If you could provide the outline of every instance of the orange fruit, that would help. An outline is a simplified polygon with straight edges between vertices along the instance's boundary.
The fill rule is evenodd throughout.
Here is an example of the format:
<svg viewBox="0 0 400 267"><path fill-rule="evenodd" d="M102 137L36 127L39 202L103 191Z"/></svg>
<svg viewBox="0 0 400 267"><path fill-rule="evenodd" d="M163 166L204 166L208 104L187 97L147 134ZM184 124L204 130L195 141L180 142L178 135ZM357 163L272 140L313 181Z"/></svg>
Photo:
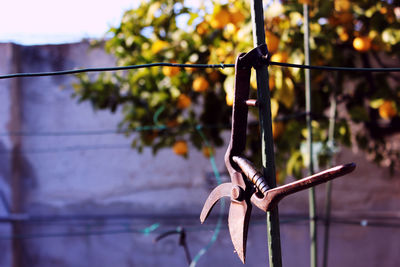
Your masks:
<svg viewBox="0 0 400 267"><path fill-rule="evenodd" d="M351 4L349 0L335 0L334 3L334 9L339 12L346 12L350 10Z"/></svg>
<svg viewBox="0 0 400 267"><path fill-rule="evenodd" d="M212 147L206 146L207 147L203 147L202 150L203 155L208 158L213 155L214 155L214 149Z"/></svg>
<svg viewBox="0 0 400 267"><path fill-rule="evenodd" d="M199 35L203 35L207 33L208 29L208 25L207 23L203 21L204 22L199 23L196 28L196 30Z"/></svg>
<svg viewBox="0 0 400 267"><path fill-rule="evenodd" d="M301 4L304 4L311 5L311 0L299 0L297 1Z"/></svg>
<svg viewBox="0 0 400 267"><path fill-rule="evenodd" d="M278 50L279 43L279 39L276 35L269 31L266 31L265 34L265 39L268 49L269 52L274 53Z"/></svg>
<svg viewBox="0 0 400 267"><path fill-rule="evenodd" d="M275 78L274 76L270 76L269 79L269 90L272 91L274 89L275 85Z"/></svg>
<svg viewBox="0 0 400 267"><path fill-rule="evenodd" d="M390 119L397 115L397 111L394 102L389 100L385 100L381 106L379 108L379 115L384 119Z"/></svg>
<svg viewBox="0 0 400 267"><path fill-rule="evenodd" d="M339 37L341 41L346 42L349 38L348 32L347 34L344 30L342 33L340 33Z"/></svg>
<svg viewBox="0 0 400 267"><path fill-rule="evenodd" d="M188 151L188 147L186 141L180 140L175 142L172 148L175 154L180 155L186 155Z"/></svg>
<svg viewBox="0 0 400 267"><path fill-rule="evenodd" d="M230 21L230 15L228 11L224 9L222 9L215 13L214 13L211 19L210 23L213 28L220 29L224 28Z"/></svg>
<svg viewBox="0 0 400 267"><path fill-rule="evenodd" d="M272 128L273 138L274 140L281 136L283 134L284 130L285 127L283 122L277 121L279 122L273 122L272 124Z"/></svg>
<svg viewBox="0 0 400 267"><path fill-rule="evenodd" d="M207 80L203 77L199 76L201 77L198 77L194 80L192 85L195 92L203 92L207 90L209 86L209 84Z"/></svg>
<svg viewBox="0 0 400 267"><path fill-rule="evenodd" d="M245 16L243 14L240 10L233 10L230 14L230 22L236 26L240 23L244 21L245 20Z"/></svg>
<svg viewBox="0 0 400 267"><path fill-rule="evenodd" d="M177 104L177 108L182 109L184 109L190 106L191 104L191 100L187 95L183 94L182 94L180 95L179 95Z"/></svg>
<svg viewBox="0 0 400 267"><path fill-rule="evenodd" d="M353 45L354 49L360 52L367 52L371 47L371 39L367 36L363 36L365 37L356 37L353 41Z"/></svg>
<svg viewBox="0 0 400 267"><path fill-rule="evenodd" d="M180 72L180 69L177 67L173 67L163 66L162 71L162 72L165 76L172 77L176 75ZM172 62L170 63L174 63L176 62Z"/></svg>

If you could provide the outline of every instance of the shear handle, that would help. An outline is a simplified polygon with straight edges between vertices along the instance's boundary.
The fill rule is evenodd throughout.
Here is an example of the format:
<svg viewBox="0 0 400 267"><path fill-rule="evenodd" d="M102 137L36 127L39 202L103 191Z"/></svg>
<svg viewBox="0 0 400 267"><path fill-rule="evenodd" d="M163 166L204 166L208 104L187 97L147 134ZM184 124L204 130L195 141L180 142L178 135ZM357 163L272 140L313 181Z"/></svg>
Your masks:
<svg viewBox="0 0 400 267"><path fill-rule="evenodd" d="M258 207L262 210L267 211L271 210L278 202L286 196L297 192L306 189L310 188L317 185L347 174L351 172L355 169L356 165L353 163L348 163L350 164L340 165L310 176L291 183L268 190L266 194L262 198L256 195L258 194L253 194L251 201Z"/></svg>
<svg viewBox="0 0 400 267"><path fill-rule="evenodd" d="M261 193L265 195L270 188L268 186L263 176L250 161L245 158L241 156L235 156L231 159L238 165L242 172L256 187Z"/></svg>

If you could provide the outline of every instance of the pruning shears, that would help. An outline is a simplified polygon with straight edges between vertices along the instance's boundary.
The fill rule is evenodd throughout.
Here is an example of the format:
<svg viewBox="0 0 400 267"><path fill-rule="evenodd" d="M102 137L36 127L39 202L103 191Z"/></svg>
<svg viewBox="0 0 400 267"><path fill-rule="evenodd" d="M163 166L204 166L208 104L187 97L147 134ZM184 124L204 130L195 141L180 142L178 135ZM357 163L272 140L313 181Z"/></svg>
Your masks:
<svg viewBox="0 0 400 267"><path fill-rule="evenodd" d="M229 231L234 248L242 262L245 263L246 247L248 229L251 212L253 204L260 209L266 212L271 210L280 200L286 196L328 181L351 172L355 169L355 164L351 163L334 167L313 175L282 186L271 188L268 185L262 173L257 170L253 164L242 155L245 149L247 124L248 106L255 102L248 99L249 95L251 68L253 67L257 68L267 58L268 52L266 45L262 45L246 53L242 53L237 57L235 67L235 87L232 117L232 128L229 146L225 155L225 164L230 176L231 182L221 184L212 190L203 207L200 217L201 223L206 220L216 202L223 197L230 197L230 205L228 219Z"/></svg>

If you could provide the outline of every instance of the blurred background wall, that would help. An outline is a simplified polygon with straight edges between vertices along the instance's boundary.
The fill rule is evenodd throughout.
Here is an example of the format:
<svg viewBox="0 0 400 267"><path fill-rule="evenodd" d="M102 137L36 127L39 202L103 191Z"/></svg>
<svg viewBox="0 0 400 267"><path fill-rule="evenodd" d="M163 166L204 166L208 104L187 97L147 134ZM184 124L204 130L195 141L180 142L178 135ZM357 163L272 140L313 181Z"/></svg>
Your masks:
<svg viewBox="0 0 400 267"><path fill-rule="evenodd" d="M210 241L217 222L219 207L215 208L209 221L201 226L198 218L204 201L216 183L210 162L201 152L189 148L189 159L184 159L165 148L154 157L149 149L140 154L130 148L130 138L116 133L120 115L102 111L94 111L88 102L78 104L76 99L71 99L74 77L70 75L0 80L0 252L0 266L173 266L187 266L184 250L178 243L178 235L172 235L155 243L154 239L163 232L173 230L180 226L186 230L186 240L192 257ZM336 156L336 163L357 162L357 168L353 173L335 181L333 185L332 217L329 250L329 266L400 266L399 250L400 246L400 177L398 173L391 177L387 169L380 168L368 161L362 153L343 149ZM20 72L40 72L69 69L79 67L94 67L115 66L114 60L99 48L91 48L87 41L73 44L38 46L21 46L8 43L0 44L0 74ZM304 218L308 211L307 192L301 192L282 201L280 207L283 266L309 266L308 223ZM248 237L247 266L267 266L267 245L265 216L254 208ZM197 266L243 266L234 252L227 229L225 214L220 233L216 241L199 261ZM216 150L215 160L223 180L228 180L223 161L225 147ZM324 186L317 186L317 202L320 218L323 216ZM322 261L322 245L323 221L319 220L319 261ZM395 135L392 142L400 142Z"/></svg>

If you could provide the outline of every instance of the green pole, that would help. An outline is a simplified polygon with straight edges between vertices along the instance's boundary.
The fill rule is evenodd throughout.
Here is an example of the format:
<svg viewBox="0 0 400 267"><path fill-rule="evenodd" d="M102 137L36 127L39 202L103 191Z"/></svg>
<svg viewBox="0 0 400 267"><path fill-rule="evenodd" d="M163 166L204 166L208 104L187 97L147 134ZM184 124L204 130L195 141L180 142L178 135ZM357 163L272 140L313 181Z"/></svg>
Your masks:
<svg viewBox="0 0 400 267"><path fill-rule="evenodd" d="M323 259L323 267L327 267L328 263L328 254L330 225L331 209L331 201L332 181L328 181L326 185L325 200L325 206L324 211L325 215L324 234ZM334 145L334 133L335 129L336 111L337 102L336 101L336 94L337 93L333 92L331 98L330 114L329 125L329 135L328 140L331 151ZM330 162L330 168L333 164L333 155L331 155Z"/></svg>
<svg viewBox="0 0 400 267"><path fill-rule="evenodd" d="M306 68L305 73L306 114L307 132L308 132L307 139L307 146L309 159L308 166L308 171L309 175L314 174L313 152L312 141L313 140L312 133L311 103L311 79L310 70ZM316 189L312 188L309 191L309 207L310 229L310 267L317 267L317 236L316 213L315 190ZM304 28L304 42L305 64L310 66L310 53L309 42L310 38L309 27L309 13L307 4L303 4Z"/></svg>
<svg viewBox="0 0 400 267"><path fill-rule="evenodd" d="M271 188L276 187L274 152L274 148L272 132L272 127L271 110L269 84L268 80L269 78L267 65L256 69L257 87L257 96L258 100L262 151L262 157L263 173L269 187ZM281 267L282 265L280 240L279 217L278 207L267 213L268 248L269 258L269 267ZM253 41L255 47L260 45L265 44L264 15L263 8L263 4L262 0L251 0L251 12L253 31Z"/></svg>

